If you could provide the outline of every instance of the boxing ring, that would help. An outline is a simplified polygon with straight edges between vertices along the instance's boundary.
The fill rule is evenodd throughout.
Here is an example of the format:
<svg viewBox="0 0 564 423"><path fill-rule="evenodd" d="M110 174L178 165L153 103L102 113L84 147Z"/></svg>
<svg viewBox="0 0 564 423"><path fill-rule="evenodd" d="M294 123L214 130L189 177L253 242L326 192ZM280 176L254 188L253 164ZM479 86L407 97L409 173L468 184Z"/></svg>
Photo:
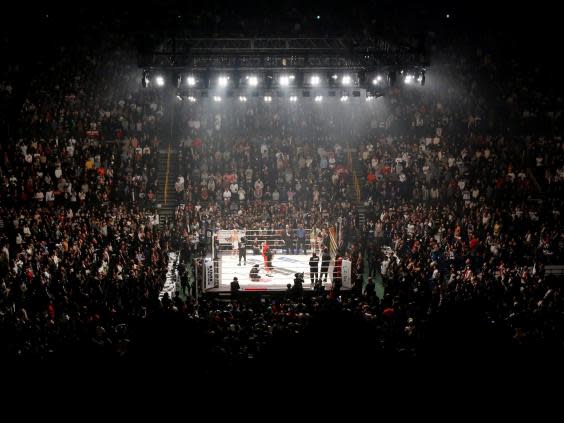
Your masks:
<svg viewBox="0 0 564 423"><path fill-rule="evenodd" d="M309 261L314 250L320 259L318 274L326 290L331 288L335 266L335 257L331 247L327 248L331 258L328 266L322 265L321 258L324 246L317 239L318 230L304 229L305 236L303 241L294 239L290 242L278 230L244 230L218 231L214 234L215 260L207 259L206 264L203 292L225 292L230 291L231 283L236 277L242 291L286 291L288 283L292 285L296 274L303 273L303 286L306 291L314 288L311 279ZM343 280L343 289L350 288L350 262L345 261L342 266ZM271 268L269 269L263 254L263 250L265 243L272 252ZM258 266L258 276L252 279L250 270ZM245 246L242 254L241 245ZM326 273L320 274L326 268ZM334 243L334 233L332 239Z"/></svg>

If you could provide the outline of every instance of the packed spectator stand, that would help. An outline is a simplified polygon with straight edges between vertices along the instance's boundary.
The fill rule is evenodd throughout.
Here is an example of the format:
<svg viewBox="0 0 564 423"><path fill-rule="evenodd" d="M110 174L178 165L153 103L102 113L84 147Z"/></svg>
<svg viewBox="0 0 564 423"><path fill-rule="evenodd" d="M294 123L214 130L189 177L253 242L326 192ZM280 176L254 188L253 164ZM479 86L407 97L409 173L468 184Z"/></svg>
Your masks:
<svg viewBox="0 0 564 423"><path fill-rule="evenodd" d="M139 357L159 348L153 340L172 337L159 346L204 361L210 368L220 362L229 368L267 362L267 357L296 357L294 348L320 355L347 351L340 341L348 339L351 352L411 358L432 356L450 340L456 353L468 347L470 355L484 348L497 348L507 354L532 350L562 352L564 336L562 276L546 271L564 263L564 236L561 218L564 177L562 130L562 99L533 83L515 87L511 81L529 78L529 69L516 61L508 64L483 44L463 52L434 39L436 50L426 87L405 87L398 83L385 97L361 110L344 109L340 103L320 110L316 105L248 104L218 109L206 104L174 104L156 87L142 89L132 41L119 33L92 50L92 44L74 45L59 52L58 60L28 84L16 121L2 141L0 208L0 326L2 358L51 360L78 355L111 360ZM350 293L321 292L308 295L292 290L278 297L220 300L203 296L189 272L208 250L196 247L207 229L297 229L301 225L326 231L340 220L344 226L337 254L353 259L355 286ZM159 202L158 152L170 144L174 148L175 192L168 193L178 206L173 220L162 226L153 219ZM182 251L180 278L187 281L176 295L159 300L170 251ZM1 82L2 101L10 101L11 81ZM510 66L514 78L500 80L499 69ZM316 339L335 350L323 352ZM383 295L377 296L374 282L381 284ZM384 245L394 254L382 255Z"/></svg>

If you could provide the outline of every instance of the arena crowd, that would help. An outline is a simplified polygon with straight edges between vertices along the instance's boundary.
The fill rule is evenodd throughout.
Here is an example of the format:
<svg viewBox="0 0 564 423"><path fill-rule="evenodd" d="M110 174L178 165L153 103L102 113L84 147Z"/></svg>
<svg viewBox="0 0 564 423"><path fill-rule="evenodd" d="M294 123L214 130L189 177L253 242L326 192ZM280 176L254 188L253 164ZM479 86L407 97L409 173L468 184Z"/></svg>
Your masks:
<svg viewBox="0 0 564 423"><path fill-rule="evenodd" d="M348 352L368 362L369 354L415 358L466 351L466 357L490 347L508 354L532 351L562 352L564 336L562 278L546 271L547 266L562 264L564 244L561 219L564 178L562 130L562 100L534 81L539 76L517 61L508 61L486 42L471 45L463 36L449 48L436 39L436 51L426 87L403 85L400 79L387 95L356 109L343 104L236 104L219 106L202 102L179 105L165 98L164 89L140 87L132 40L121 33L97 44L92 40L59 49L57 60L26 86L13 131L1 142L0 188L0 353L4 359L58 359L77 355L114 360L142 357L159 348L185 352L233 367L267 362L267 357L288 357L294 363L304 354L324 358L324 363L338 363L338 354ZM336 254L352 259L354 288L350 292L290 290L285 296L221 300L198 295L190 271L209 250L204 244L207 229L263 229L296 234L303 227L314 229L313 239L327 248L330 228L341 227ZM156 224L159 149L170 142L175 150L175 218L167 226ZM181 281L191 289L158 299L164 284L169 252L181 250ZM0 85L2 96L9 96L13 87L9 80ZM510 67L513 78L499 79L499 69ZM176 138L170 140L171 112L180 117L173 122ZM378 297L375 285L381 283L384 293Z"/></svg>

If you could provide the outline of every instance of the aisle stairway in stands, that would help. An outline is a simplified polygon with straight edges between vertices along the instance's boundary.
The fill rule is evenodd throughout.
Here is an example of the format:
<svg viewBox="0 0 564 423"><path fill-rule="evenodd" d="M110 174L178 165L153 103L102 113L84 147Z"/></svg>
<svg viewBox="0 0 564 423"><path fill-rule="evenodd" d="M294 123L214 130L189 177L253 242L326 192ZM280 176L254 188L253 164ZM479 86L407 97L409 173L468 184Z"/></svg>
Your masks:
<svg viewBox="0 0 564 423"><path fill-rule="evenodd" d="M359 221L359 225L362 229L366 222L366 208L365 204L366 198L366 191L364 173L364 168L356 153L356 149L349 149L348 155L350 176L350 182L353 187L353 203L358 211Z"/></svg>
<svg viewBox="0 0 564 423"><path fill-rule="evenodd" d="M359 221L359 225L361 228L365 226L366 220L366 216L365 218L366 212L366 206L365 206L363 201L359 201L356 203L356 207L358 211Z"/></svg>
<svg viewBox="0 0 564 423"><path fill-rule="evenodd" d="M176 150L169 147L159 150L157 203L159 210L160 223L161 229L168 222L170 222L174 217L175 210L177 205L177 201L175 189L176 173Z"/></svg>
<svg viewBox="0 0 564 423"><path fill-rule="evenodd" d="M367 201L368 197L366 186L365 171L364 167L357 154L357 149L349 147L347 150L348 156L349 183L353 188L353 192L351 197L351 200L358 212L358 224L360 228L363 228L366 223L366 216L369 206L365 205L365 201ZM374 279L376 287L376 294L379 298L383 298L385 291L381 275L377 275ZM363 276L363 288L366 286L368 278L366 271L368 268L367 257L365 257L365 272Z"/></svg>

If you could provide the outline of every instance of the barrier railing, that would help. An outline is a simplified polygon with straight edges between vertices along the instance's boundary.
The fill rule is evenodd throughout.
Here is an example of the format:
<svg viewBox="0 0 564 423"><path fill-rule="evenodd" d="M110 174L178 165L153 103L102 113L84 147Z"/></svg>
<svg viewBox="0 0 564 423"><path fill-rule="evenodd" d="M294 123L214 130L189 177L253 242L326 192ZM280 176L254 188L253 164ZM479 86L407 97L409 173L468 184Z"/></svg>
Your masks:
<svg viewBox="0 0 564 423"><path fill-rule="evenodd" d="M164 194L164 205L168 204L167 203L168 186L170 169L171 146L169 144L167 152L167 165L165 181Z"/></svg>
<svg viewBox="0 0 564 423"><path fill-rule="evenodd" d="M357 175L355 170L353 170L353 178L355 186L357 201L361 201L361 191L360 186L359 179Z"/></svg>
<svg viewBox="0 0 564 423"><path fill-rule="evenodd" d="M330 240L330 255L335 256L337 252L338 248L338 246L335 227L331 227L329 232Z"/></svg>

